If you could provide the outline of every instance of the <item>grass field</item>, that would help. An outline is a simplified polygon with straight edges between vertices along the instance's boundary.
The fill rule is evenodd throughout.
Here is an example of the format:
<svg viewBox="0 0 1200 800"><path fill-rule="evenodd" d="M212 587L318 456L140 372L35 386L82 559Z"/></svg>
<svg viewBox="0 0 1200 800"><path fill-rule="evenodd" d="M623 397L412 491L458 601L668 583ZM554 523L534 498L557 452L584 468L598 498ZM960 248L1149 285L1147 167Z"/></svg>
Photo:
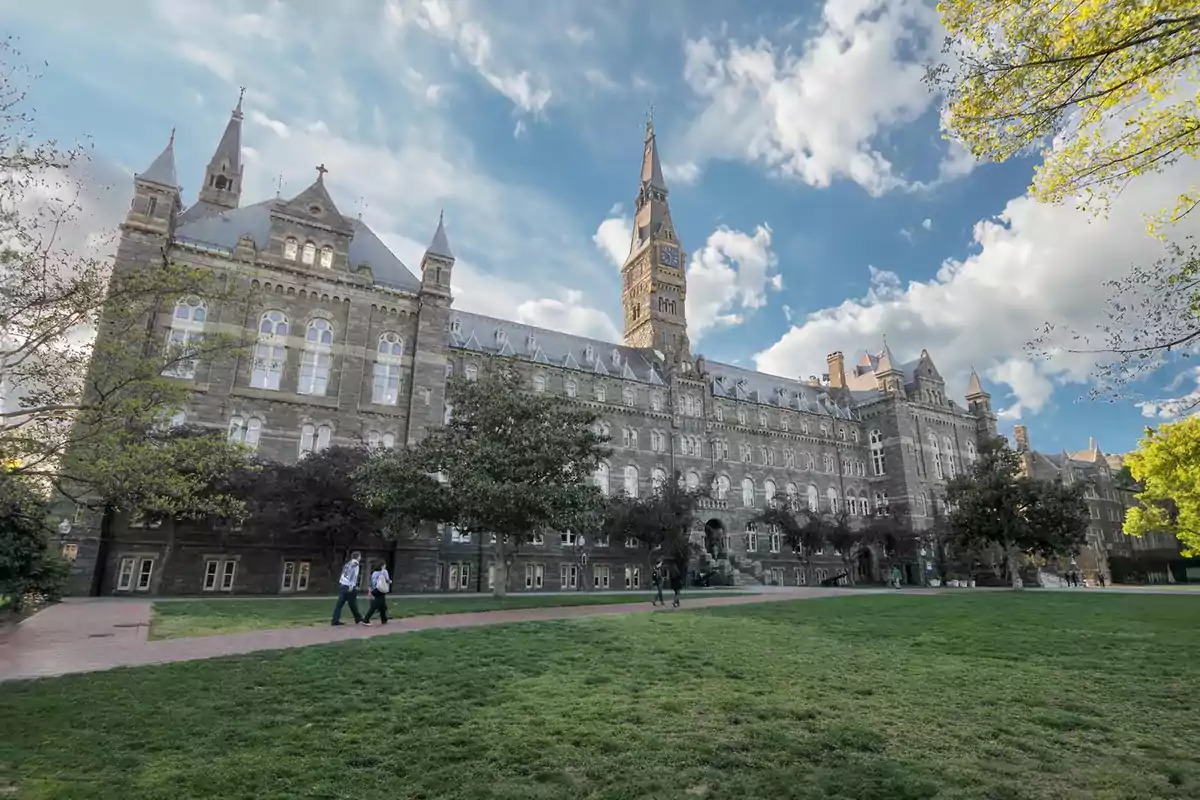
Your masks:
<svg viewBox="0 0 1200 800"><path fill-rule="evenodd" d="M1200 797L1200 734L1194 699L1200 644L1197 598L1028 592L925 597L867 596L413 634L296 650L0 686L0 788L27 800L125 798L421 798L541 800L736 798L1044 800L1139 800Z"/></svg>
<svg viewBox="0 0 1200 800"><path fill-rule="evenodd" d="M160 601L154 605L150 628L150 639L189 637L295 627L329 625L335 598L253 598L249 599L215 598L210 599ZM400 597L389 601L389 618L530 608L650 602L651 590L639 594L511 595L501 600L479 595L459 596ZM369 606L367 595L359 595L360 611L365 614ZM733 592L705 591L702 596L717 596L740 593ZM343 612L343 621L351 623L354 619L347 607ZM690 593L684 597L695 596L700 593Z"/></svg>

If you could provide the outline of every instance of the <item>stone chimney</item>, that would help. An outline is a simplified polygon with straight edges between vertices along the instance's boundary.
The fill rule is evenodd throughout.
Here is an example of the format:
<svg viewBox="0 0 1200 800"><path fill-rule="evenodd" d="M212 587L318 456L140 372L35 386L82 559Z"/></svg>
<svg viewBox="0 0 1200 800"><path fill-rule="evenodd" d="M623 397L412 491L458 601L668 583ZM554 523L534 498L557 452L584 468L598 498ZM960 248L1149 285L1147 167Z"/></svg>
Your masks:
<svg viewBox="0 0 1200 800"><path fill-rule="evenodd" d="M829 369L829 386L836 388L845 388L846 383L844 357L842 351L837 351L827 355L827 362Z"/></svg>
<svg viewBox="0 0 1200 800"><path fill-rule="evenodd" d="M1014 428L1014 435L1017 445L1018 452L1028 452L1030 449L1027 427L1023 425L1016 425Z"/></svg>

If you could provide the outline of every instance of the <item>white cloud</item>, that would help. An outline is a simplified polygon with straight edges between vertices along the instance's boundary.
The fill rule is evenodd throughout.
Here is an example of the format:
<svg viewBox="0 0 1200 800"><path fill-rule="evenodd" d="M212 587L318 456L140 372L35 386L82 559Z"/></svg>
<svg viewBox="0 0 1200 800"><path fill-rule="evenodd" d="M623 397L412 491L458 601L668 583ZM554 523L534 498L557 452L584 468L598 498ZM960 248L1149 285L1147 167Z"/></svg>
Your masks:
<svg viewBox="0 0 1200 800"><path fill-rule="evenodd" d="M936 97L922 84L923 66L916 58L926 58L938 24L936 12L922 0L827 0L814 36L806 42L801 55L779 50L763 39L753 45L717 45L707 38L686 42L685 77L692 90L708 103L685 139L687 153L694 162L713 157L763 163L772 170L822 188L841 177L854 181L874 196L905 185L880 149L879 136L890 127L914 120L931 107Z"/></svg>
<svg viewBox="0 0 1200 800"><path fill-rule="evenodd" d="M584 71L584 77L587 82L599 90L612 91L619 89L620 85L609 77L603 70L596 68L589 68Z"/></svg>
<svg viewBox="0 0 1200 800"><path fill-rule="evenodd" d="M702 173L700 166L693 162L684 162L682 163L668 163L663 165L664 178L668 183L676 185L694 185L699 179Z"/></svg>
<svg viewBox="0 0 1200 800"><path fill-rule="evenodd" d="M767 291L779 291L782 287L782 276L771 273L777 265L777 258L771 249L771 229L765 225L758 225L752 235L722 227L712 233L703 248L693 254L687 270L688 290L686 298L689 336L694 343L699 341L708 329L740 323L745 318L741 312L756 310L766 304Z"/></svg>
<svg viewBox="0 0 1200 800"><path fill-rule="evenodd" d="M1162 198L1173 196L1200 178L1200 162L1181 162L1165 173L1145 176L1128 185L1106 218L1096 219L1076 210L1073 204L1043 205L1024 195L1008 202L999 218L976 223L973 237L979 251L962 260L946 260L932 279L902 285L876 271L868 297L812 312L755 358L760 370L782 375L810 374L833 350L877 349L884 334L898 357L908 360L927 347L957 397L963 389L972 362L989 378L1008 387L1011 399L996 398L1009 417L1041 411L1049 399L1051 385L1088 382L1097 356L1065 351L1079 342L1053 341L1053 360L1032 359L1024 354L1024 345L1050 321L1086 333L1111 323L1105 304L1111 289L1104 283L1124 276L1133 263L1148 266L1162 256L1162 244L1147 235L1143 215L1161 208ZM1179 237L1200 233L1200 218L1186 218L1174 233Z"/></svg>
<svg viewBox="0 0 1200 800"><path fill-rule="evenodd" d="M927 231L931 230L932 226L932 220L926 217L921 223L921 227Z"/></svg>
<svg viewBox="0 0 1200 800"><path fill-rule="evenodd" d="M1175 396L1143 401L1136 404L1141 411L1144 417L1171 420L1200 414L1200 366L1180 373L1165 390L1170 393L1177 393L1186 384L1191 384L1191 390Z"/></svg>
<svg viewBox="0 0 1200 800"><path fill-rule="evenodd" d="M632 220L628 217L621 213L621 205L616 205L610 211L610 217L602 221L592 238L596 245L608 258L612 263L619 267L623 265L629 253L632 240Z"/></svg>

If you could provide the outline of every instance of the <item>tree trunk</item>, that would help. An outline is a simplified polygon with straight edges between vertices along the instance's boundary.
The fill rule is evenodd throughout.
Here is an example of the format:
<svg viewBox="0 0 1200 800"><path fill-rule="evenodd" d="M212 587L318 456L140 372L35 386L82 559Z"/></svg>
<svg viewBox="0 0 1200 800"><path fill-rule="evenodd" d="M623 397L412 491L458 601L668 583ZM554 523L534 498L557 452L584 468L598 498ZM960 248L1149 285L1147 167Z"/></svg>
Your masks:
<svg viewBox="0 0 1200 800"><path fill-rule="evenodd" d="M493 597L499 599L506 597L509 578L509 564L503 535L497 534L495 549L495 571L493 587Z"/></svg>
<svg viewBox="0 0 1200 800"><path fill-rule="evenodd" d="M1017 555L1017 550L1010 546L1006 551L1006 560L1010 575L1011 587L1015 590L1023 589L1023 583L1020 576Z"/></svg>
<svg viewBox="0 0 1200 800"><path fill-rule="evenodd" d="M105 589L105 580L107 569L107 563L113 535L112 529L115 516L115 509L111 503L106 503L103 508L101 519L99 540L91 590L91 596L103 596Z"/></svg>

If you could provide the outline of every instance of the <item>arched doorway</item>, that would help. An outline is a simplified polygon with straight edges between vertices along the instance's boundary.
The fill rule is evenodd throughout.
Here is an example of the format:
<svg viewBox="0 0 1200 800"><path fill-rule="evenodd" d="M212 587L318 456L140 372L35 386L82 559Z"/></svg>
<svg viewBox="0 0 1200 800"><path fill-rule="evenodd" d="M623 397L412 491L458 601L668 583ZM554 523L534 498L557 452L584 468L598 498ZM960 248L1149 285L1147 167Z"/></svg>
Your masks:
<svg viewBox="0 0 1200 800"><path fill-rule="evenodd" d="M860 583L869 583L877 581L876 557L872 549L868 547L864 547L860 551L857 557L855 576L855 582Z"/></svg>
<svg viewBox="0 0 1200 800"><path fill-rule="evenodd" d="M709 555L715 559L725 555L725 527L722 521L716 518L713 518L704 523L704 546Z"/></svg>

